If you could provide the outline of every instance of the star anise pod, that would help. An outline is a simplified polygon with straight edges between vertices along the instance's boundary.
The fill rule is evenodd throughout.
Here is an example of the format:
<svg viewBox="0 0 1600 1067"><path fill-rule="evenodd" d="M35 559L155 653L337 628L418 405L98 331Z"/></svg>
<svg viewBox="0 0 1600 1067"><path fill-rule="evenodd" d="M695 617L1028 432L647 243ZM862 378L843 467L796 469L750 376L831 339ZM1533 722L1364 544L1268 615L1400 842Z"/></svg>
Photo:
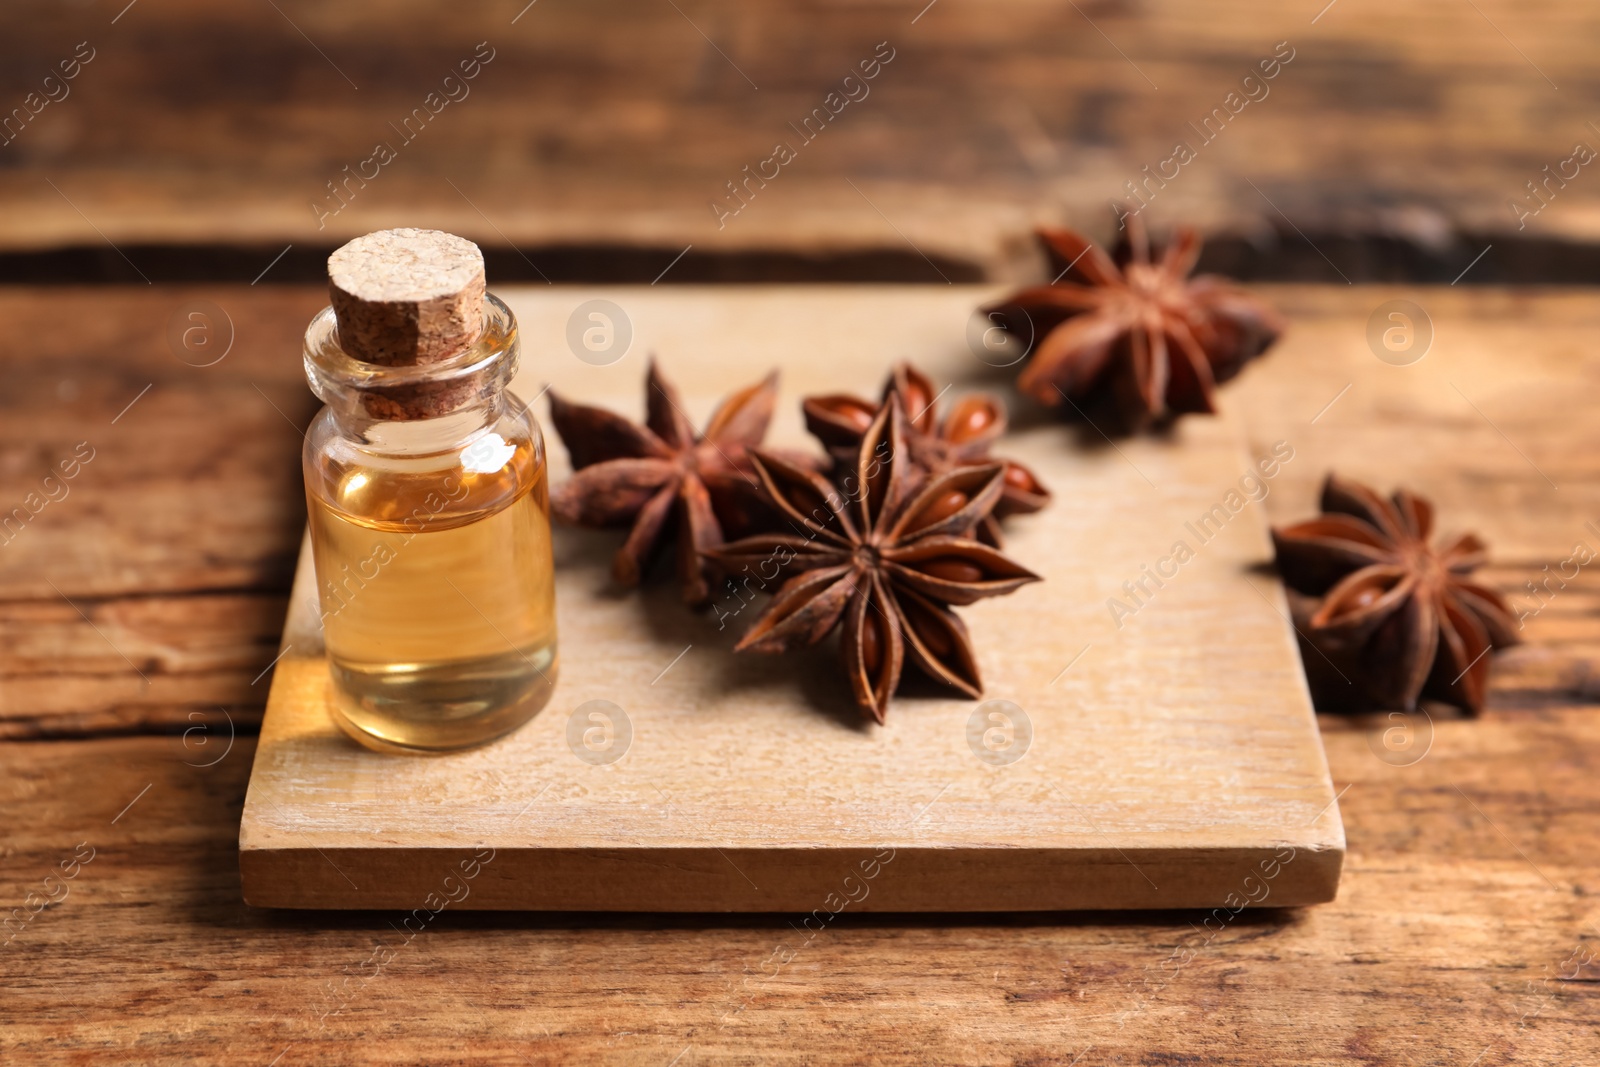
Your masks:
<svg viewBox="0 0 1600 1067"><path fill-rule="evenodd" d="M1031 471L1016 461L988 456L991 446L1007 430L1007 412L1001 400L989 393L977 393L960 398L941 419L937 409L939 394L927 376L906 361L894 366L876 404L845 393L808 397L801 404L808 430L823 443L838 469L850 471L854 466L862 437L891 396L898 397L906 415L905 438L912 461L925 478L963 466L997 462L1004 467L1002 494L991 512L980 520L975 535L986 544L1001 546L1000 520L1012 515L1039 511L1050 502L1050 492Z"/></svg>
<svg viewBox="0 0 1600 1067"><path fill-rule="evenodd" d="M928 479L918 492L910 491L914 474L906 442L906 418L893 395L861 436L853 472L840 486L768 452L752 452L753 464L768 495L797 532L754 535L708 553L728 567L774 565L789 575L770 604L736 646L737 651L777 652L817 642L839 626L843 661L858 707L881 723L907 658L933 679L972 697L981 696L981 679L966 627L949 608L1009 592L1040 577L985 545L961 535L992 509L1002 493L1004 472L999 464L957 468Z"/></svg>
<svg viewBox="0 0 1600 1067"><path fill-rule="evenodd" d="M1031 358L1017 380L1020 389L1051 406L1110 395L1130 422L1137 423L1170 413L1214 412L1214 388L1273 343L1285 327L1277 313L1241 289L1218 276L1189 277L1200 255L1201 240L1192 228L1180 228L1166 248L1154 256L1142 221L1135 215L1127 215L1125 236L1113 258L1074 230L1038 229L1036 234L1046 250L1055 279L1050 284L1024 289L983 310L1020 337L1032 338Z"/></svg>
<svg viewBox="0 0 1600 1067"><path fill-rule="evenodd" d="M732 395L718 407L701 435L694 431L676 391L652 359L647 375L646 420L644 427L603 409L568 402L551 391L551 420L570 453L574 476L551 491L551 512L561 521L586 526L631 526L629 535L613 559L613 575L620 585L637 586L655 553L675 534L684 601L697 607L711 600L709 567L701 552L723 543L725 531L740 534L757 527L769 512L749 462L748 449L763 440L776 402L777 373Z"/></svg>
<svg viewBox="0 0 1600 1067"><path fill-rule="evenodd" d="M1279 569L1292 590L1321 597L1309 614L1306 637L1335 664L1343 662L1359 675L1351 679L1375 706L1414 710L1420 697L1430 697L1476 713L1483 707L1490 671L1489 651L1519 642L1513 613L1499 593L1469 580L1468 575L1487 559L1486 545L1473 534L1457 535L1436 547L1430 543L1435 511L1429 501L1403 488L1386 500L1367 486L1329 474L1323 488L1320 517L1273 531Z"/></svg>

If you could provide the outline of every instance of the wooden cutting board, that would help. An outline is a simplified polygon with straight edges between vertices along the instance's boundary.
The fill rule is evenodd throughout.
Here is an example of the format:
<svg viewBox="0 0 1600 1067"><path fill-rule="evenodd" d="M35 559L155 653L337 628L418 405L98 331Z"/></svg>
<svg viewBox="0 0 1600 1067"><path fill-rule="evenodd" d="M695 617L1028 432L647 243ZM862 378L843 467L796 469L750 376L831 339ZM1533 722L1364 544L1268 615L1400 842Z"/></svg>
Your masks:
<svg viewBox="0 0 1600 1067"><path fill-rule="evenodd" d="M1045 513L1011 520L1006 551L1046 580L964 610L987 687L981 703L917 685L896 699L884 727L859 721L830 646L776 659L730 651L761 603L695 615L682 608L669 576L634 596L610 588L607 565L621 535L560 530L556 539L561 670L553 702L518 733L482 749L434 758L376 755L345 739L327 715L311 556L304 550L241 822L243 895L251 905L300 908L505 909L806 912L808 928L842 911L967 911L1308 905L1334 898L1345 846L1342 825L1271 555L1260 498L1294 457L1294 441L1280 442L1273 457L1247 456L1232 418L1186 417L1168 436L1107 440L1088 427L1066 426L1012 399L1014 430L998 451L1028 464L1057 494ZM523 325L522 397L552 385L570 398L640 414L645 358L655 352L700 420L724 393L781 366L785 380L772 443L804 445L797 400L807 393L847 390L874 396L891 361L911 357L952 390L1005 389L1011 372L991 367L968 346L970 311L993 291L977 287L633 288L598 290L542 287L502 292ZM553 478L567 474L565 448L550 439Z"/></svg>

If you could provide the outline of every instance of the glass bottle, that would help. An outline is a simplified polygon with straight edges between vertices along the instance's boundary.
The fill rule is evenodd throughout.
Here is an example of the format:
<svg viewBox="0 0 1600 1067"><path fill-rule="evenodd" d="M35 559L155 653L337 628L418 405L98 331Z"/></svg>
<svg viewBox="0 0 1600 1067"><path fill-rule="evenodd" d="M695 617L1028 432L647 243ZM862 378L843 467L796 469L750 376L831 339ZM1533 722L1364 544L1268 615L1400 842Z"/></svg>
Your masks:
<svg viewBox="0 0 1600 1067"><path fill-rule="evenodd" d="M326 405L305 434L303 468L330 677L329 706L340 726L359 742L379 750L440 751L483 744L524 724L549 701L558 669L545 450L539 426L508 388L519 361L517 323L507 306L481 291L481 332L465 348L427 363L388 365L357 358L341 340L338 277L334 304L314 317L306 333L303 363L312 389Z"/></svg>

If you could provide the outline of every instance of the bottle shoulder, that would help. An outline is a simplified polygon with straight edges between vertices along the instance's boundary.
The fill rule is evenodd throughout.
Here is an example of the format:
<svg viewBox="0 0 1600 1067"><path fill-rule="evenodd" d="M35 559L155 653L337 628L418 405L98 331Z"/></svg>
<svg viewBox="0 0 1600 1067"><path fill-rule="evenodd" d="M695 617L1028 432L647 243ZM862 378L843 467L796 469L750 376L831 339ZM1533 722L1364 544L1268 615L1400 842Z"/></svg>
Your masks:
<svg viewBox="0 0 1600 1067"><path fill-rule="evenodd" d="M505 509L530 492L546 496L546 459L539 425L516 399L510 397L506 412L493 423L445 447L423 451L397 450L344 436L326 409L315 418L304 440L303 467L309 500L353 523L377 529L446 529L474 522Z"/></svg>

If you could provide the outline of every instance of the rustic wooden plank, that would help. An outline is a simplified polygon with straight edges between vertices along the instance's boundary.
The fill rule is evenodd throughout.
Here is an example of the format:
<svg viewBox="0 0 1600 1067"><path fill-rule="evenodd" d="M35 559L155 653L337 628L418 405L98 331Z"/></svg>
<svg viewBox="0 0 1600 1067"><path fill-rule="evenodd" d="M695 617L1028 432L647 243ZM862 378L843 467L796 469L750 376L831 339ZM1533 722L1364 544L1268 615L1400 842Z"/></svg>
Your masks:
<svg viewBox="0 0 1600 1067"><path fill-rule="evenodd" d="M4 481L6 526L0 561L8 597L46 598L250 589L267 583L286 588L304 515L288 505L301 493L298 469L292 460L300 432L318 405L305 386L297 357L306 322L326 301L325 290L143 289L10 290L0 295L0 311L12 326L0 348L4 369ZM198 350L180 361L168 341L169 329L208 309L216 320L214 344L224 343L232 319L233 347L213 366L195 366L213 357ZM81 444L91 456L71 479L62 479L59 464L76 457ZM37 515L15 515L33 493ZM50 502L46 476L64 483ZM62 539L77 538L71 552L61 552Z"/></svg>
<svg viewBox="0 0 1600 1067"><path fill-rule="evenodd" d="M1374 755L1382 727L1323 720L1352 849L1338 901L1309 910L1245 911L1225 921L1202 912L899 919L845 913L812 937L796 915L709 917L439 915L411 937L399 912L286 915L241 904L236 833L254 741L242 737L223 759L170 737L0 745L0 796L8 827L0 900L14 908L85 841L96 850L61 901L34 917L0 953L0 1053L19 1063L75 1062L92 1057L199 1063L451 1062L470 1046L475 1057L502 1061L872 1063L1160 1062L1293 1064L1586 1062L1598 1053L1600 942L1590 902L1600 887L1595 835L1600 724L1590 707L1552 706L1535 713L1490 711L1481 722L1442 721L1427 758L1402 768Z"/></svg>
<svg viewBox="0 0 1600 1067"><path fill-rule="evenodd" d="M882 847L896 865L874 884L866 910L949 911L1221 905L1246 878L1271 870L1271 892L1292 905L1330 900L1336 888L1343 839L1280 591L1250 578L1271 559L1261 511L1242 514L1241 480L1260 473L1230 418L1185 421L1170 434L1080 451L1072 427L1040 421L1009 434L999 454L1019 459L1060 495L1058 505L1012 525L1006 552L1045 581L960 611L974 641L988 699L1009 701L1019 759L997 766L977 756L969 733L978 702L908 684L883 727L861 727L830 647L775 660L730 652L755 613L729 593L708 613L686 614L666 585L641 598L605 596L610 562L588 533L556 543L561 678L550 706L512 736L476 751L411 762L367 752L343 736L331 717L307 556L276 675L240 838L249 901L280 907L392 907L429 892L435 869L487 846L497 866L466 907L674 911L803 911ZM639 409L646 352L654 351L698 420L734 386L776 367L783 374L783 412L768 441L786 448L814 447L797 422L798 397L834 390L873 395L897 346L916 352L927 373L964 391L977 364L961 333L983 289L934 287L516 290L509 295L528 354L523 396L549 385L571 400ZM631 318L635 344L621 360L599 368L561 349L576 301L609 298ZM571 745L591 700L620 707L615 761L596 767ZM1164 558L1174 572L1158 591L1144 575ZM747 323L762 323L770 340L751 353ZM566 477L565 448L554 446L551 477ZM1128 597L1123 583L1142 581L1151 601Z"/></svg>
<svg viewBox="0 0 1600 1067"><path fill-rule="evenodd" d="M1600 485L1592 475L1600 441L1600 424L1593 418L1592 388L1600 372L1600 359L1581 338L1594 322L1594 297L1586 290L1534 295L1499 289L1471 293L1448 288L1355 287L1344 298L1307 289L1287 289L1273 293L1296 324L1277 355L1250 369L1227 394L1230 408L1245 414L1253 443L1287 439L1311 462L1290 464L1267 504L1274 516L1297 516L1313 506L1323 472L1331 467L1386 487L1401 479L1435 500L1443 526L1475 529L1490 542L1495 562L1527 571L1505 590L1510 594L1541 569L1565 559L1578 539L1600 549L1600 536L1584 526L1600 520ZM1396 298L1410 300L1431 319L1434 337L1429 352L1410 365L1394 366L1376 359L1367 336L1372 313ZM1318 310L1300 301L1310 294Z"/></svg>
<svg viewBox="0 0 1600 1067"><path fill-rule="evenodd" d="M1589 107L1600 91L1587 48L1600 32L1600 11L1576 0L1521 7L1497 0L1466 8L1453 0L1387 5L1375 0L1285 6L1256 0L1059 5L1017 0L982 5L811 1L769 9L708 0L681 7L634 0L582 5L498 3L463 12L416 4L327 7L300 2L219 10L200 1L63 7L34 0L18 8L0 48L0 106L8 116L87 40L94 57L22 126L0 150L0 243L9 248L222 242L263 247L262 268L284 243L332 242L389 225L434 225L500 245L606 244L676 250L915 248L1002 270L1028 253L1022 236L1033 219L1065 216L1104 230L1106 204L1189 143L1196 157L1154 181L1153 214L1298 244L1296 232L1393 234L1425 249L1457 241L1461 266L1482 250L1459 233L1593 239L1600 226L1600 185L1573 158L1574 143L1599 144ZM492 58L410 142L398 128L482 42ZM721 225L711 205L782 141L797 157L748 186L749 205ZM811 143L791 129L842 88L857 94ZM397 156L346 185L348 207L331 217L328 184L359 170L382 140ZM841 85L882 43L895 57L867 84ZM1269 81L1243 82L1276 54L1294 57ZM1227 121L1208 143L1196 129L1219 108Z"/></svg>
<svg viewBox="0 0 1600 1067"><path fill-rule="evenodd" d="M201 721L259 722L267 684L251 685L273 656L305 509L296 459L300 432L317 405L304 385L296 353L305 322L327 297L312 290L140 289L0 291L0 313L12 327L0 344L0 522L0 644L0 737L155 727L180 730ZM213 366L209 351L171 347L169 331L195 328L190 311L212 315L216 348L233 345Z"/></svg>
<svg viewBox="0 0 1600 1067"><path fill-rule="evenodd" d="M69 603L66 599L0 601L0 641L6 646L6 677L0 689L0 738L104 733L133 729L185 729L199 723L257 725L268 685L263 666L275 656L287 597L278 594L254 593L181 597L137 596Z"/></svg>

